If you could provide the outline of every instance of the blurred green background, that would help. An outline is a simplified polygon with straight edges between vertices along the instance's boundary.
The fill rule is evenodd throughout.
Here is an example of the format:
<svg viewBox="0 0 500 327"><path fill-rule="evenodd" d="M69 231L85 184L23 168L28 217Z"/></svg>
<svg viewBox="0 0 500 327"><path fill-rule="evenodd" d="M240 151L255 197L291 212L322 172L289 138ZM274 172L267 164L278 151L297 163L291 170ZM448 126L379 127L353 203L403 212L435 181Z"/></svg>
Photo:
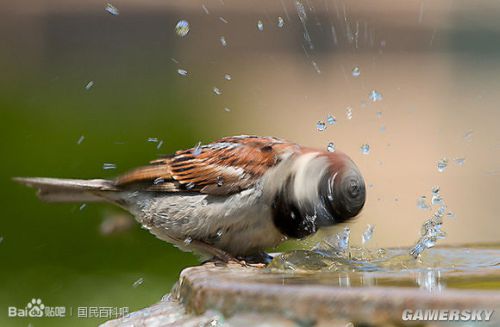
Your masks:
<svg viewBox="0 0 500 327"><path fill-rule="evenodd" d="M47 204L39 202L32 190L11 182L12 176L43 176L77 178L110 178L162 155L228 135L249 134L274 135L319 148L332 141L358 163L369 185L366 208L352 227L355 243L368 223L376 224L373 246L409 246L418 238L418 229L427 214L415 208L416 199L438 184L458 220L447 222L448 243L498 241L499 144L500 34L496 2L433 1L314 1L304 2L305 22L312 43L306 40L296 1L267 1L226 3L219 1L113 1L121 13L115 17L104 11L105 3L97 1L28 0L0 3L0 139L2 154L0 174L2 212L0 222L0 326L91 326L107 319L71 318L7 318L7 306L23 307L34 297L51 306L129 307L131 311L150 305L168 293L182 268L198 263L195 257L159 240L135 224L111 235L101 232L103 222L120 218L121 210L101 204ZM326 120L328 113L337 116L338 124L320 133L315 128L317 120ZM188 19L192 29L184 39L175 34L175 24L181 19ZM436 161L447 156L451 164L444 174L436 172ZM383 92L383 102L371 103L367 97L372 88ZM359 153L360 144L369 142L372 148L369 157ZM465 156L466 164L459 168L452 159ZM360 78L350 76L355 65L361 68ZM103 163L116 163L116 170L103 170ZM344 117L348 105L353 111L352 121ZM214 85L223 90L222 96L213 95ZM277 16L284 18L284 28L277 27ZM189 76L179 76L177 69L186 69ZM227 48L220 44L219 37L226 36ZM160 148L149 137L164 141ZM265 24L262 32L257 29L259 19ZM88 90L84 87L92 80L96 84ZM231 74L231 81L224 80L224 74ZM143 284L133 286L142 277Z"/></svg>

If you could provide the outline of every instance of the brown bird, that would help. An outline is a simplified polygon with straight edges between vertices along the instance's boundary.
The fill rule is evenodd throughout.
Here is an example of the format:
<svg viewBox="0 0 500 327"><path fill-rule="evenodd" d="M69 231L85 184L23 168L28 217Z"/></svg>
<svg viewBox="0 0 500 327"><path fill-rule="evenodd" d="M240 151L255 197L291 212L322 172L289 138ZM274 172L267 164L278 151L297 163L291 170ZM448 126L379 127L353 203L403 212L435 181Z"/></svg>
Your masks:
<svg viewBox="0 0 500 327"><path fill-rule="evenodd" d="M347 155L339 152L329 152L308 148L273 137L244 136L225 137L215 142L194 148L178 151L173 155L152 161L150 165L138 168L113 180L94 179L90 180L48 178L14 178L18 182L37 188L39 197L43 200L51 202L80 202L103 201L110 202L131 212L139 223L159 238L175 245L183 250L226 261L239 257L262 261L268 258L263 250L277 245L288 238L303 238L316 232L319 228L343 222L357 215L365 204L365 183L357 167Z"/></svg>

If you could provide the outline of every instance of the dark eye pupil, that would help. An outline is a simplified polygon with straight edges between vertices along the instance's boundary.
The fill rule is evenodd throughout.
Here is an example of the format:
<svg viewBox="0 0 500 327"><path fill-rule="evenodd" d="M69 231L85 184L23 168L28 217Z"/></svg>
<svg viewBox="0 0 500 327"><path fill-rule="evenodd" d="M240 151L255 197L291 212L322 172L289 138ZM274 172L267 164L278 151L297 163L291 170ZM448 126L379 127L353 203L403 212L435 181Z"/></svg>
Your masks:
<svg viewBox="0 0 500 327"><path fill-rule="evenodd" d="M353 197L357 196L357 195L359 191L359 186L356 180L352 180L351 179L349 188L349 192Z"/></svg>

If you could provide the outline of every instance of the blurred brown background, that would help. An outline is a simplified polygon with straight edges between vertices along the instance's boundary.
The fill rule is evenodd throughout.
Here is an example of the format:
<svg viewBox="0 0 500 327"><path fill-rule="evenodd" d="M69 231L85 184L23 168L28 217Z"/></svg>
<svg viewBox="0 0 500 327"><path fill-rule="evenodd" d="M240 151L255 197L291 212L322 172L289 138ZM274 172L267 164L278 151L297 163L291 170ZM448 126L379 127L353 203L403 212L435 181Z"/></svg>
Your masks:
<svg viewBox="0 0 500 327"><path fill-rule="evenodd" d="M500 112L498 108L500 85L500 7L497 1L312 1L155 1L118 0L111 3L121 11L116 17L104 11L105 1L8 1L0 4L0 112L2 116L2 170L4 210L0 224L0 255L7 268L1 277L9 285L32 281L14 295L4 296L0 303L22 305L35 291L46 299L66 303L129 304L132 310L153 302L168 291L180 268L196 262L190 254L183 254L136 227L130 232L110 238L99 234L98 227L108 207L96 204L80 211L79 205L43 205L35 199L32 192L8 181L14 175L39 175L69 177L111 177L165 153L229 135L246 134L273 135L323 149L332 141L357 162L369 186L367 203L361 216L351 224L353 242L358 243L367 223L376 225L372 246L410 246L417 240L421 223L433 213L416 208L416 200L423 194L430 200L432 186L439 185L447 206L457 217L445 220L443 229L449 234L441 244L496 242L500 240L499 213ZM337 124L320 133L315 126L319 120L325 121L330 113L337 118ZM175 24L183 18L190 23L190 32L183 38L175 33ZM372 102L368 96L373 89L382 93L382 101ZM450 161L442 174L437 169L437 162L444 157ZM363 155L358 148L366 142L372 147L369 155ZM102 163L115 163L118 170L102 171ZM133 289L129 287L138 277L144 277L144 285ZM152 136L164 141L162 148L146 140ZM360 67L360 77L351 76L352 68ZM466 158L463 167L454 163L455 158ZM352 120L346 118L346 107L352 107ZM89 80L96 83L90 90L84 90ZM185 69L189 75L181 77L176 70ZM278 16L284 19L284 27L278 28ZM214 95L213 86L222 90L222 95ZM221 46L220 37L225 36L227 47ZM262 32L256 27L259 20L264 24ZM85 141L76 144L83 134Z"/></svg>

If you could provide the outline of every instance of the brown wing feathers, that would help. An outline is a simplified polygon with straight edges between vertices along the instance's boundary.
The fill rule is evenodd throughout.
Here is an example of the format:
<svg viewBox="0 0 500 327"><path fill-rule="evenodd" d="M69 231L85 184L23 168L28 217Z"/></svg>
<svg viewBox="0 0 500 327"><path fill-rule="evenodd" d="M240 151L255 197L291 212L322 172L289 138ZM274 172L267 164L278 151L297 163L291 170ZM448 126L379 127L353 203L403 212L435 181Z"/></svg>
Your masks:
<svg viewBox="0 0 500 327"><path fill-rule="evenodd" d="M216 142L196 148L178 151L173 157L152 161L150 166L142 167L135 170L118 178L116 182L118 186L129 186L138 185L143 190L172 192L181 191L194 191L211 194L230 194L247 188L254 184L258 178L262 176L268 168L278 163L278 154L288 147L296 145L273 138L265 138L246 136L224 138Z"/></svg>

